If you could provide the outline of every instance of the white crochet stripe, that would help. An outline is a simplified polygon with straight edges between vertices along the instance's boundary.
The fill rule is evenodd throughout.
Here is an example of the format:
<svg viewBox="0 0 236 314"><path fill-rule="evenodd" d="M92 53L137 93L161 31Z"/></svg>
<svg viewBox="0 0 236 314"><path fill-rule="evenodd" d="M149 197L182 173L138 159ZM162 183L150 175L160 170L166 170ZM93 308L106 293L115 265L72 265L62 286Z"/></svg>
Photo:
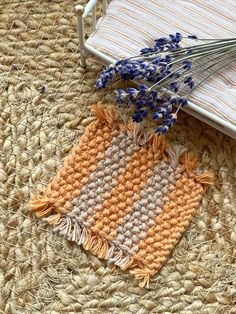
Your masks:
<svg viewBox="0 0 236 314"><path fill-rule="evenodd" d="M236 20L235 16L236 8L236 0L187 0L183 1L175 0L112 0L110 4L105 17L99 22L99 26L96 31L92 34L88 40L88 44L107 54L115 59L123 58L138 54L141 48L151 46L156 38L164 36L178 31L186 35L192 34L196 35L200 38L224 38L236 36ZM236 125L236 60L223 68L200 86L191 95L190 100L206 110Z"/></svg>

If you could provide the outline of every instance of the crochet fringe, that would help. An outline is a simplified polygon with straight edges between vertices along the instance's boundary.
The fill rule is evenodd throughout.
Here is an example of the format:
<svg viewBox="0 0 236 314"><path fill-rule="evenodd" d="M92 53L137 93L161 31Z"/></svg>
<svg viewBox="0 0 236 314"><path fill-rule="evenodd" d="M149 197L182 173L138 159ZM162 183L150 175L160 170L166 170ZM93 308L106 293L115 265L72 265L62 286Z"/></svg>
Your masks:
<svg viewBox="0 0 236 314"><path fill-rule="evenodd" d="M140 287L149 287L151 272L141 270L143 267L148 266L140 259L135 259L129 255L128 250L126 251L123 246L122 248L108 240L104 237L98 236L87 230L86 227L81 226L78 222L69 217L63 217L53 230L66 238L67 240L72 241L80 245L86 250L91 252L91 253L99 258L104 259L110 264L115 265L119 267L123 270L131 270L131 274L133 274L136 279L140 281ZM136 267L136 266L140 268L132 271L132 268Z"/></svg>
<svg viewBox="0 0 236 314"><path fill-rule="evenodd" d="M112 264L118 266L123 270L126 270L133 267L137 266L141 267L146 265L141 259L135 259L128 253L128 248L120 247L116 244L109 240L104 236L98 236L94 233L89 230L85 227L73 217L69 217L69 215L66 217L62 217L58 223L54 226L53 231L58 232L62 236L64 236L67 240L72 241L82 246L85 250L89 251L93 254L99 258L107 260L108 264ZM48 221L48 218L44 218L44 221Z"/></svg>

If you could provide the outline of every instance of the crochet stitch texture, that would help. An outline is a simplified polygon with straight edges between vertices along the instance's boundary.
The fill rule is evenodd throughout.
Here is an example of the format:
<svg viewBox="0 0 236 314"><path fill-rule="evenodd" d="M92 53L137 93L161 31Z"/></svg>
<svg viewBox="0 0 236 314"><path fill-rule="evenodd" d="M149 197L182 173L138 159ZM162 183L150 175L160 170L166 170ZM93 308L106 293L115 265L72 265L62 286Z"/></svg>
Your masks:
<svg viewBox="0 0 236 314"><path fill-rule="evenodd" d="M141 281L141 286L148 286L150 278L157 273L189 224L206 188L211 182L211 175L207 173L201 173L198 167L197 159L182 146L169 144L161 137L144 131L134 122L124 123L118 118L115 108L111 106L105 109L103 105L99 104L92 108L98 119L91 123L87 128L79 143L65 161L63 167L49 185L45 191L41 191L30 201L30 208L38 216L53 226L53 230L58 232L67 239L76 243L100 258L105 259L110 264L115 264L123 270L129 269L134 276Z"/></svg>

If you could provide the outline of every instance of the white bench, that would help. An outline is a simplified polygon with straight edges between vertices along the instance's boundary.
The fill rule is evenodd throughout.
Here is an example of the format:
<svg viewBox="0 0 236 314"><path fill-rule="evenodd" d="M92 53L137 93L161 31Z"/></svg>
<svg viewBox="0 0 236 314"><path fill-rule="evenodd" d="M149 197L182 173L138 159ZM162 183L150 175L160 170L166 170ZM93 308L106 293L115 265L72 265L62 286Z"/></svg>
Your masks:
<svg viewBox="0 0 236 314"><path fill-rule="evenodd" d="M156 38L161 37L178 31L186 35L193 34L203 38L217 38L236 37L236 20L235 16L236 8L236 0L230 0L184 0L112 0L108 6L107 0L103 0L103 15L97 22L96 17L96 0L90 0L85 7L78 5L75 8L78 19L78 28L80 44L81 64L84 68L86 65L86 52L92 55L101 61L105 65L116 62L116 60L138 54L141 48L151 46ZM228 135L236 139L236 58L235 61L218 72L196 89L191 96L189 105L182 109L192 115ZM92 33L86 41L84 37L84 19L90 14L92 14Z"/></svg>

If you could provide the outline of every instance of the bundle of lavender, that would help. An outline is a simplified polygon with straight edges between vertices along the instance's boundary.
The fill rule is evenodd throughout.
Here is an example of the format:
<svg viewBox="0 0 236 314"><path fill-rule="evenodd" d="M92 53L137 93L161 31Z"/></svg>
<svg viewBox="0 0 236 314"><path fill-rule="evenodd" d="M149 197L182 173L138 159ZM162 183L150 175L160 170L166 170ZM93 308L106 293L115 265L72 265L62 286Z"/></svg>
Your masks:
<svg viewBox="0 0 236 314"><path fill-rule="evenodd" d="M233 61L236 56L236 38L221 39L217 40L211 39L200 39L194 35L184 37L179 33L167 37L157 38L153 47L145 48L141 50L139 55L117 61L115 64L110 65L100 73L96 83L98 89L102 89L115 80L130 81L134 81L139 83L137 88L132 87L125 89L117 89L115 99L119 107L131 109L133 114L133 121L139 123L148 118L155 123L155 132L161 135L167 132L177 122L177 114L180 108L187 105L190 93L217 71ZM196 83L196 78L199 73L206 72L211 69L215 69L211 73ZM181 47L180 43L184 39L195 41L194 45L190 45L186 47ZM197 44L198 39L204 42L204 44Z"/></svg>

